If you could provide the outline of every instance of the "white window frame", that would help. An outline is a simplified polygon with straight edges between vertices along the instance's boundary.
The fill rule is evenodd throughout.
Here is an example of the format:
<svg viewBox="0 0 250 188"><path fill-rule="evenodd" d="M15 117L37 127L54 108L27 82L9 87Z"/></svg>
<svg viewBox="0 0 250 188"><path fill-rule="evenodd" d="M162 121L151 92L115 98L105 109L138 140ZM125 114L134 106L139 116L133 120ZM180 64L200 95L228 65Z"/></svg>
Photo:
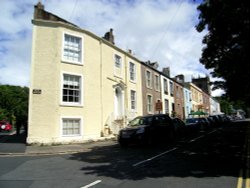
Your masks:
<svg viewBox="0 0 250 188"><path fill-rule="evenodd" d="M168 95L168 80L164 78L163 80L163 84L164 94Z"/></svg>
<svg viewBox="0 0 250 188"><path fill-rule="evenodd" d="M148 70L145 71L146 87L152 89L152 72ZM148 77L148 74L146 73L150 73L149 75L149 79Z"/></svg>
<svg viewBox="0 0 250 188"><path fill-rule="evenodd" d="M136 111L137 109L137 94L135 90L130 90L130 95L131 109L132 111ZM134 99L132 98L132 94L134 91ZM131 107L133 107L132 103L134 102L134 108Z"/></svg>
<svg viewBox="0 0 250 188"><path fill-rule="evenodd" d="M170 113L169 106L169 100L168 99L164 99L164 106L165 108L164 109L165 113Z"/></svg>
<svg viewBox="0 0 250 188"><path fill-rule="evenodd" d="M129 75L130 81L135 82L136 82L136 64L132 62L129 62ZM131 66L131 65L133 65L133 70ZM131 78L133 74L133 79L131 79ZM131 71L132 70L134 71Z"/></svg>
<svg viewBox="0 0 250 188"><path fill-rule="evenodd" d="M154 86L155 84L155 89L156 91L160 91L160 76L156 74L154 76L154 84L155 82Z"/></svg>
<svg viewBox="0 0 250 188"><path fill-rule="evenodd" d="M61 91L60 104L64 106L70 106L83 107L83 101L84 97L83 92L84 94L84 89L83 85L84 79L82 74L78 74L70 72L62 72L61 75ZM80 101L79 103L73 102L64 102L63 99L63 92L64 76L65 74L69 75L76 76L80 77Z"/></svg>
<svg viewBox="0 0 250 188"><path fill-rule="evenodd" d="M148 112L148 114L152 114L153 113L153 96L151 94L147 94L147 99L146 100L148 101L146 103L147 104L147 112ZM149 100L148 100L149 95L151 97L151 104L149 104ZM149 106L151 107L149 108ZM150 109L151 108L151 109Z"/></svg>
<svg viewBox="0 0 250 188"><path fill-rule="evenodd" d="M82 133L83 129L83 118L80 116L61 116L60 119L60 136L64 138L71 137L78 138L82 138L83 132ZM64 120L67 120L65 119L76 120L80 120L79 134L64 135L63 132L63 124Z"/></svg>
<svg viewBox="0 0 250 188"><path fill-rule="evenodd" d="M172 82L169 83L170 87L170 95L173 96L174 96L174 83Z"/></svg>
<svg viewBox="0 0 250 188"><path fill-rule="evenodd" d="M83 65L84 49L84 40L83 36L75 34L76 33L63 32L62 35L62 55L61 53L62 62L73 64L79 65ZM64 57L64 53L65 39L65 35L68 35L73 37L80 38L81 40L80 55L81 57L80 56L80 61L75 61L69 60Z"/></svg>
<svg viewBox="0 0 250 188"><path fill-rule="evenodd" d="M116 54L114 54L114 64L115 68L120 69L122 69L122 57L120 55ZM119 57L120 61L119 63L120 63L118 67L117 65L117 61L116 63L117 58L115 57Z"/></svg>

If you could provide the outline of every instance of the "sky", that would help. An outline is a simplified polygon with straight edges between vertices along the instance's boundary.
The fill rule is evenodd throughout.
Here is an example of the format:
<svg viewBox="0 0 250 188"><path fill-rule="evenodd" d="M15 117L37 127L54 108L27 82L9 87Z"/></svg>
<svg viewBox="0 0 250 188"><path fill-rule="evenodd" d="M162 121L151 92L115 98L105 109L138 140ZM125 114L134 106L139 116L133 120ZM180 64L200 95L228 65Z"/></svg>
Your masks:
<svg viewBox="0 0 250 188"><path fill-rule="evenodd" d="M134 56L142 61L158 62L160 71L164 67L170 67L171 77L181 74L186 75L186 81L190 81L190 77L202 77L209 75L209 71L205 69L203 65L199 63L203 47L202 40L206 32L198 33L194 27L198 22L199 13L196 8L201 1L185 0L39 0L45 7L45 10L50 12L72 23L101 37L112 28L115 36L115 45L124 50L132 50ZM29 86L30 82L32 32L32 25L31 21L33 17L34 7L38 0L0 0L1 13L0 20L0 84L6 84L24 86ZM216 90L212 92L212 96L218 96L224 93L220 90Z"/></svg>

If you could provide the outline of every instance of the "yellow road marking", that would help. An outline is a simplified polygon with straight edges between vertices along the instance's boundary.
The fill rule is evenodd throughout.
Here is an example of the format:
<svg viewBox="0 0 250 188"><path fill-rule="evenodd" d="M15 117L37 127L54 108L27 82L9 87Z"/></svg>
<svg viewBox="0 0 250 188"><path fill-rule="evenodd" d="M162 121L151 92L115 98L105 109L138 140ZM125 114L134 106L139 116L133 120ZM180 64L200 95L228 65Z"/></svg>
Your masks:
<svg viewBox="0 0 250 188"><path fill-rule="evenodd" d="M242 188L243 182L243 171L241 168L239 175L237 186L237 188Z"/></svg>

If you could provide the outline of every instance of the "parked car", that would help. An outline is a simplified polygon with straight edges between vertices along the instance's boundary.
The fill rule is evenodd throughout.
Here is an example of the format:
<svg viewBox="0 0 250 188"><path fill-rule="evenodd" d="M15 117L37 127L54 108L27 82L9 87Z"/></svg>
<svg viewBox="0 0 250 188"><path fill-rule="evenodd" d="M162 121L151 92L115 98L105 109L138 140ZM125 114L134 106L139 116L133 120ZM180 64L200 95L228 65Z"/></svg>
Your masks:
<svg viewBox="0 0 250 188"><path fill-rule="evenodd" d="M175 132L175 136L178 138L184 138L186 135L186 126L185 124L181 119L177 118L172 118L173 124L174 122Z"/></svg>
<svg viewBox="0 0 250 188"><path fill-rule="evenodd" d="M225 125L231 123L230 119L229 118L228 119L226 115L222 114L220 115L212 115L208 117L211 118L213 120L214 124L212 125L217 126Z"/></svg>
<svg viewBox="0 0 250 188"><path fill-rule="evenodd" d="M202 128L205 124L204 120L201 118L187 118L185 122L187 131L190 133L196 132L202 129Z"/></svg>
<svg viewBox="0 0 250 188"><path fill-rule="evenodd" d="M12 130L12 125L7 121L0 121L0 131L8 131L8 132Z"/></svg>
<svg viewBox="0 0 250 188"><path fill-rule="evenodd" d="M141 116L137 117L130 122L127 127L120 130L119 133L118 137L118 141L121 146L127 146L127 145L132 143L137 144L150 144L158 142L165 143L174 139L174 135L175 129L172 119L167 115L163 114L159 114L155 115Z"/></svg>
<svg viewBox="0 0 250 188"><path fill-rule="evenodd" d="M199 119L201 119L201 129L206 130L210 129L212 126L211 122L207 117L203 117Z"/></svg>

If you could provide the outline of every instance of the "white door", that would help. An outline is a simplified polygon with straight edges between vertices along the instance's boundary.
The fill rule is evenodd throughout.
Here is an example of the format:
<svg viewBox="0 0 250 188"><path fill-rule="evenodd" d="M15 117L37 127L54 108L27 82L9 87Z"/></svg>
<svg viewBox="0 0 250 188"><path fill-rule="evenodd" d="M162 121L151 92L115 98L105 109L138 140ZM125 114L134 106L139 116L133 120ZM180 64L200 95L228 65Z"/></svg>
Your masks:
<svg viewBox="0 0 250 188"><path fill-rule="evenodd" d="M114 102L115 106L115 110L114 115L115 113L115 119L121 119L123 115L123 95L122 91L120 87L116 87L115 90L115 97L114 101L115 100Z"/></svg>

